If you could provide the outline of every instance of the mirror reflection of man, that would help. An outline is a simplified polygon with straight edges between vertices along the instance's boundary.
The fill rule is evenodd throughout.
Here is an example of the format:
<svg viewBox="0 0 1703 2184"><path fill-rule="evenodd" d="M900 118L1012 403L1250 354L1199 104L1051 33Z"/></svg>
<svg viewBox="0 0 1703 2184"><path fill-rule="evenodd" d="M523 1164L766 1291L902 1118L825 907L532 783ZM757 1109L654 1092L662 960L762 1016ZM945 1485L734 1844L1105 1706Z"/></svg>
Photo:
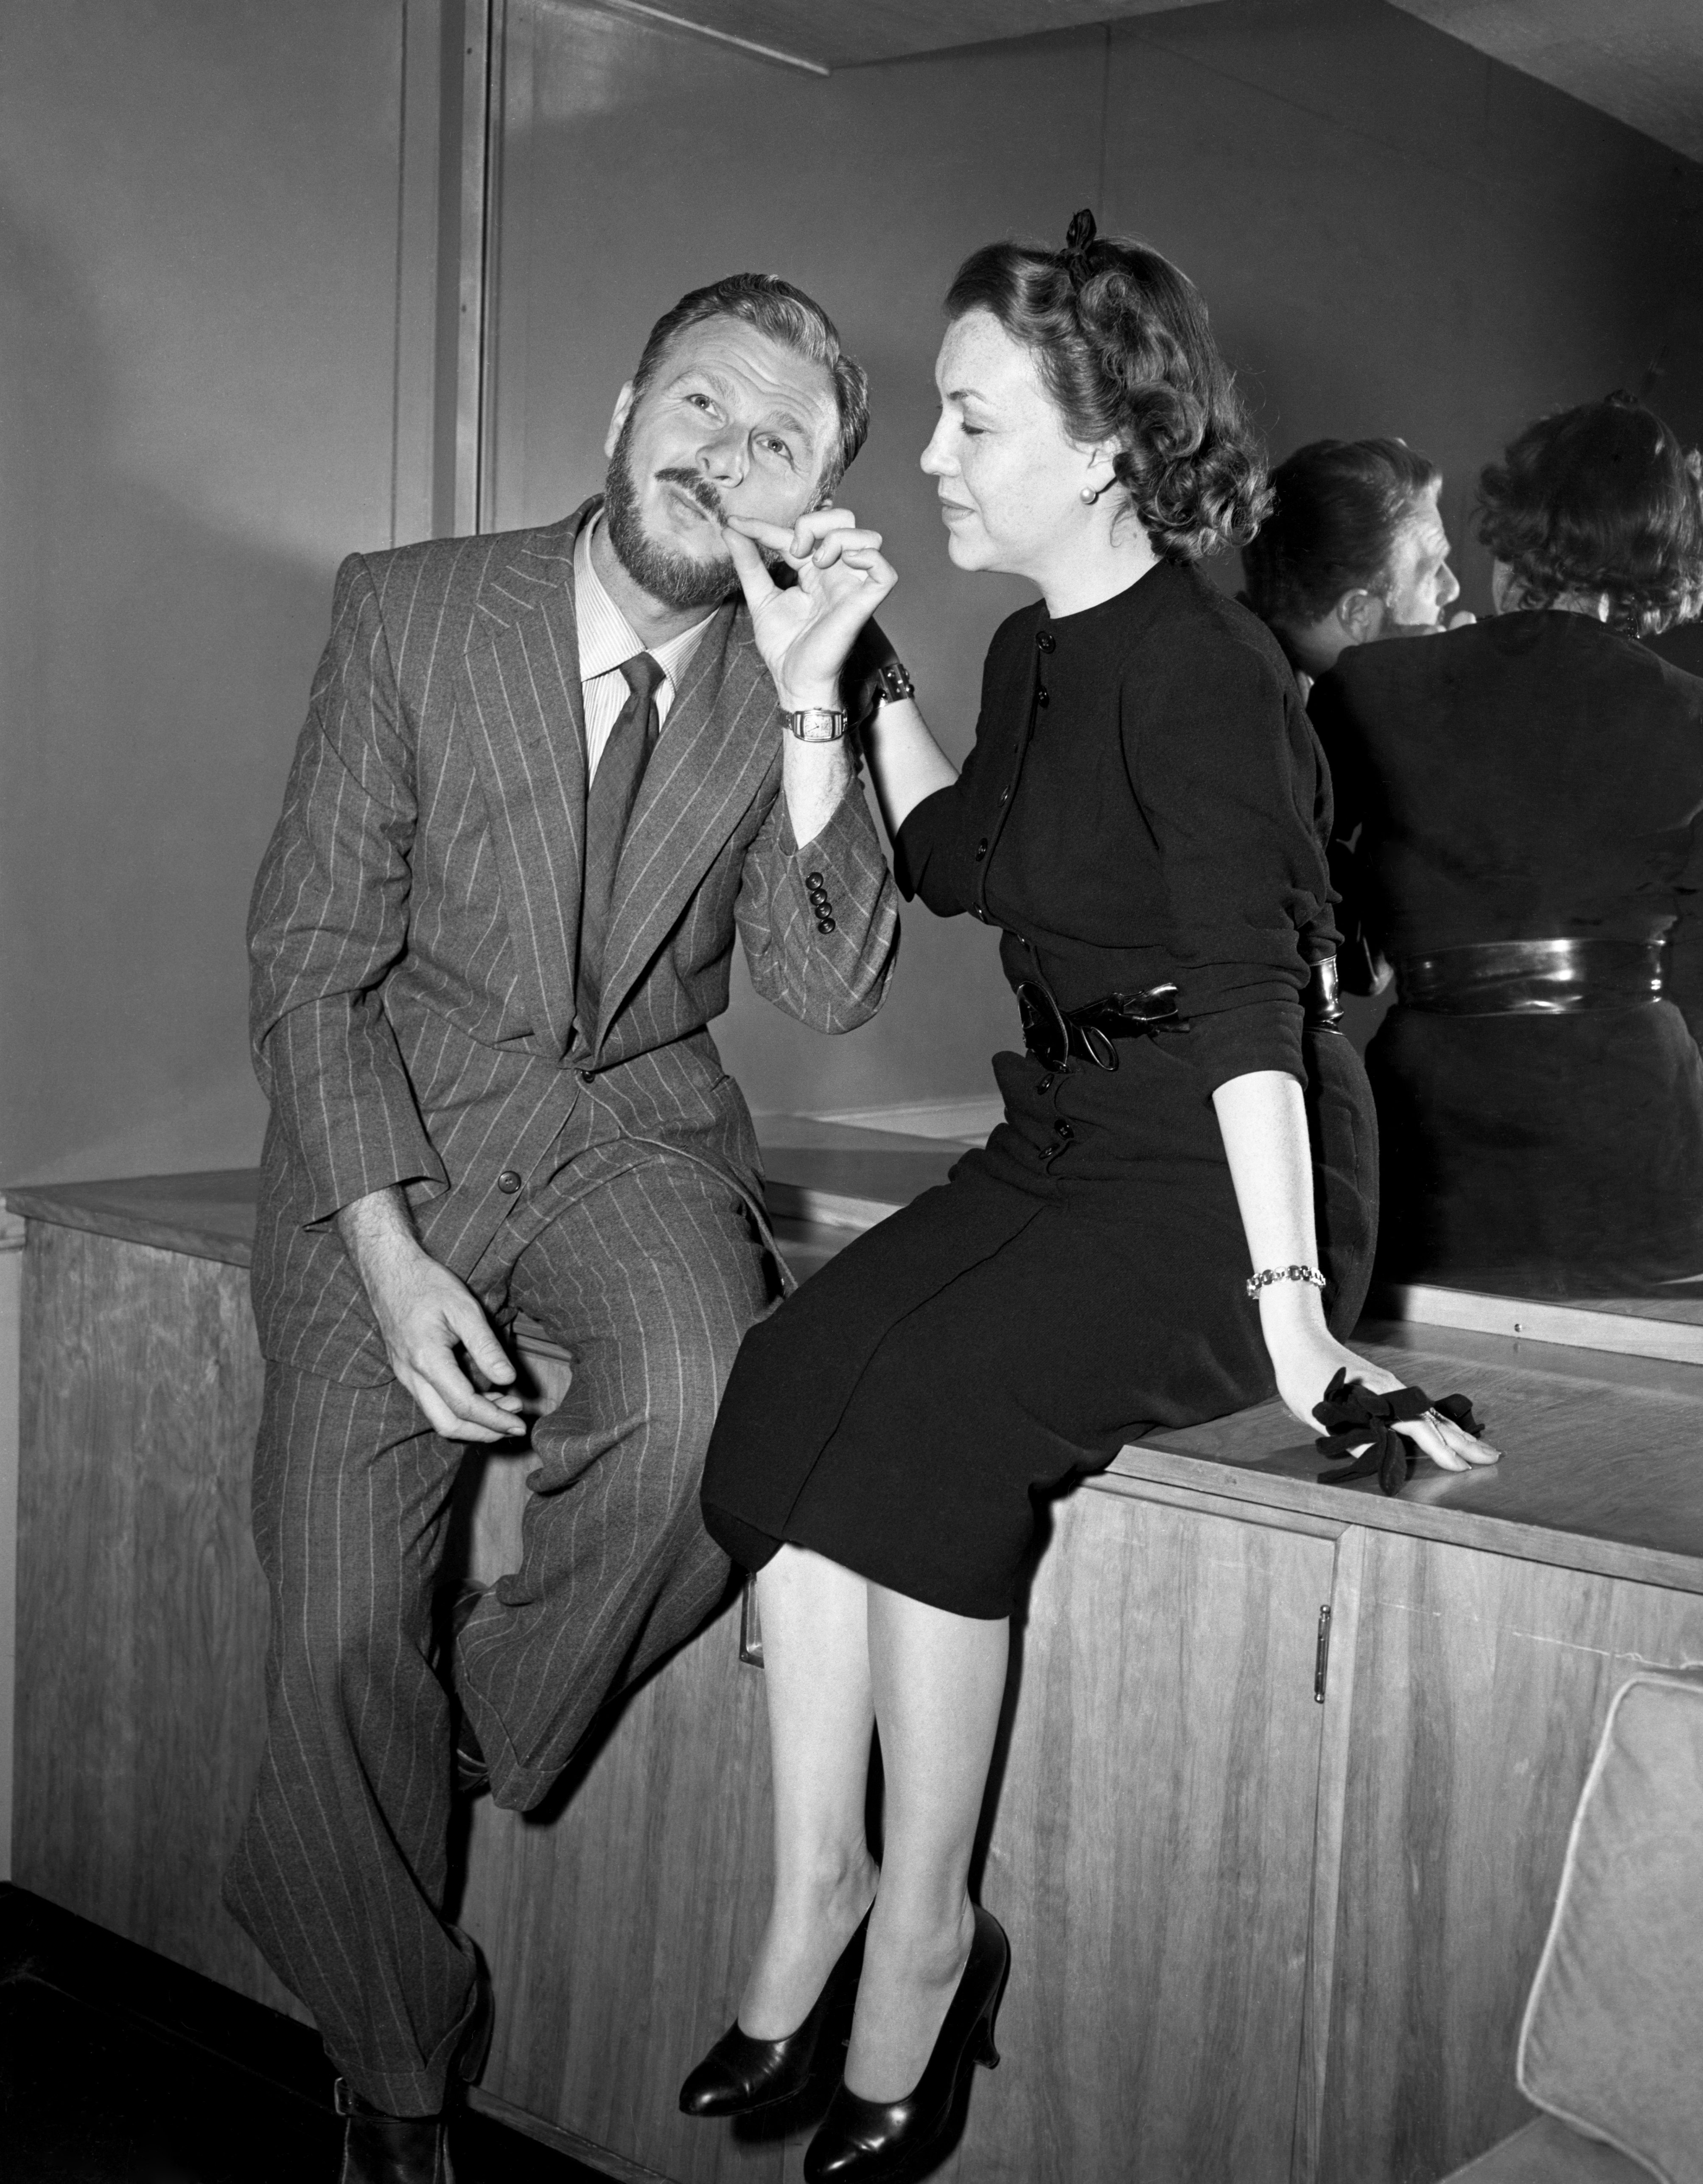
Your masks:
<svg viewBox="0 0 1703 2184"><path fill-rule="evenodd" d="M1275 509L1244 554L1247 602L1273 631L1305 689L1346 648L1393 638L1438 633L1461 588L1449 564L1450 547L1438 506L1442 476L1430 462L1397 438L1317 441L1299 448L1272 472ZM1464 612L1449 619L1450 628L1472 621Z"/></svg>
<svg viewBox="0 0 1703 2184"><path fill-rule="evenodd" d="M250 915L254 1056L271 1106L253 1284L268 1376L253 1478L254 1537L272 1596L268 1746L253 1808L225 1882L229 1906L316 2020L341 2081L345 2184L447 2179L446 2098L478 2066L488 2013L473 1946L441 1917L453 1782L451 1699L435 1671L433 1596L465 1446L524 1432L501 1331L524 1312L574 1353L573 1387L537 1425L520 1568L449 1617L463 1787L485 1771L497 1802L524 1810L548 1791L600 1705L693 1632L723 1595L728 1565L700 1524L698 1477L715 1406L742 1334L771 1298L757 1147L744 1099L721 1067L707 1023L726 1007L736 933L760 994L821 1031L849 1030L879 1006L897 942L893 891L850 760L832 663L893 579L871 549L806 563L785 593L772 681L728 556L723 517L787 525L826 500L865 436L866 384L819 306L771 276L738 276L687 297L657 325L613 414L606 493L550 527L353 556L338 574L332 632Z"/></svg>

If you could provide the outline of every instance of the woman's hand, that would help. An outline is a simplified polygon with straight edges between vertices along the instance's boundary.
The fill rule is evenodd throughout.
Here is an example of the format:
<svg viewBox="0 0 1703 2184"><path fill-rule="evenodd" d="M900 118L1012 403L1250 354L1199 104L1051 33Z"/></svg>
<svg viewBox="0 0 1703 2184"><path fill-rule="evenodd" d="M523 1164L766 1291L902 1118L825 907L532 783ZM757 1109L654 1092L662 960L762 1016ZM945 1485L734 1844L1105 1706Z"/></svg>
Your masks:
<svg viewBox="0 0 1703 2184"><path fill-rule="evenodd" d="M1315 1410L1338 1369L1374 1393L1389 1393L1405 1384L1394 1374L1358 1356L1329 1334L1315 1291L1309 1290L1298 1311L1296 1299L1272 1298L1272 1289L1261 1292L1262 1329L1277 1380L1278 1392L1292 1415L1316 1435L1327 1431ZM1398 1423L1394 1428L1441 1469L1455 1471L1494 1464L1500 1460L1500 1451L1433 1411L1410 1423Z"/></svg>
<svg viewBox="0 0 1703 2184"><path fill-rule="evenodd" d="M837 705L838 675L857 634L898 582L896 572L880 554L881 533L859 527L850 510L826 507L800 516L791 529L737 515L726 520L723 533L753 619L754 634L785 711ZM783 589L774 583L758 547L784 558L798 576L797 586Z"/></svg>

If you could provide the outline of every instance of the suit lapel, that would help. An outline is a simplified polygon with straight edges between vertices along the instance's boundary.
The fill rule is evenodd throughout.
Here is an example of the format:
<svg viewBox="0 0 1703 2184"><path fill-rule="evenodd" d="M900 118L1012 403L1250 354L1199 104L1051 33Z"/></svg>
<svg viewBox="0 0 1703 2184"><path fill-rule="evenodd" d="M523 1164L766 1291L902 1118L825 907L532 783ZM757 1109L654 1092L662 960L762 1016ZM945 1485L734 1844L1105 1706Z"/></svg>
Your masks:
<svg viewBox="0 0 1703 2184"><path fill-rule="evenodd" d="M654 754L645 772L617 867L605 948L598 1045L779 759L776 699L743 607L721 610L693 651Z"/></svg>
<svg viewBox="0 0 1703 2184"><path fill-rule="evenodd" d="M573 1021L587 793L584 724L572 585L573 542L596 502L588 502L563 523L505 542L505 555L489 563L480 587L464 663L464 688L470 705L471 740L489 818L511 939L538 1047L558 1061L569 1047Z"/></svg>

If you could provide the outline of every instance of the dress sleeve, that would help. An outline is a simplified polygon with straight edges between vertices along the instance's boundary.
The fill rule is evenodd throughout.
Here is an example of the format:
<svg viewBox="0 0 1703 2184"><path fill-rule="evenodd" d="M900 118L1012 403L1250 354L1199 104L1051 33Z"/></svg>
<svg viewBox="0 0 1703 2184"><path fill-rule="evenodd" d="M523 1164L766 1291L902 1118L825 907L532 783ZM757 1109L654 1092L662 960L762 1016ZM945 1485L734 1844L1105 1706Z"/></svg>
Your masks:
<svg viewBox="0 0 1703 2184"><path fill-rule="evenodd" d="M1667 936L1670 954L1665 997L1680 1009L1695 1040L1703 1045L1703 812L1693 817L1689 855L1675 887L1678 915Z"/></svg>
<svg viewBox="0 0 1703 2184"><path fill-rule="evenodd" d="M1127 679L1122 694L1125 752L1133 786L1160 855L1166 916L1166 942L1191 1034L1171 1049L1200 1072L1204 1095L1240 1074L1277 1069L1305 1081L1300 995L1307 975L1300 937L1305 930L1326 950L1333 938L1328 876L1318 816L1321 786L1319 750L1294 689L1249 645L1191 646L1148 677Z"/></svg>
<svg viewBox="0 0 1703 2184"><path fill-rule="evenodd" d="M1327 837L1331 883L1339 905L1336 918L1344 939L1338 956L1344 991L1366 996L1377 990L1384 939L1374 877L1366 854L1367 823L1372 811L1373 792L1363 741L1339 675L1333 671L1316 680L1307 700L1307 710L1321 744L1329 774L1333 816Z"/></svg>
<svg viewBox="0 0 1703 2184"><path fill-rule="evenodd" d="M997 632L985 660L976 739L955 783L921 800L902 822L893 842L893 873L905 900L919 897L938 916L967 913L974 908L977 872L972 844L987 830L978 817L981 811L979 761L987 744L1010 733L1012 703L1020 703L1014 667L1031 656L1022 644L1010 641L1015 616Z"/></svg>

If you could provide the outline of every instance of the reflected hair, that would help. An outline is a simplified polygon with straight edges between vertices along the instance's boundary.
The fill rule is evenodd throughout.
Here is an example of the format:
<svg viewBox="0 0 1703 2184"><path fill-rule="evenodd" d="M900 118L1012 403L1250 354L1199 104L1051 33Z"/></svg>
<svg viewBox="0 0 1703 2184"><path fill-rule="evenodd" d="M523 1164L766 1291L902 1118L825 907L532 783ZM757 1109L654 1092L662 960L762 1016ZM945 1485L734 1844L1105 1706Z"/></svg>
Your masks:
<svg viewBox="0 0 1703 2184"><path fill-rule="evenodd" d="M949 320L983 309L1031 353L1071 438L1082 445L1115 443L1115 478L1158 554L1184 563L1253 536L1267 502L1264 450L1211 333L1205 306L1191 281L1158 253L1133 240L1096 237L1091 214L1077 214L1063 251L1011 240L977 250L960 267L944 299Z"/></svg>
<svg viewBox="0 0 1703 2184"><path fill-rule="evenodd" d="M1374 437L1355 441L1322 439L1297 448L1272 474L1274 509L1243 554L1248 604L1273 628L1304 629L1326 618L1346 593L1362 589L1389 602L1394 549L1399 532L1442 482L1434 464L1396 437Z"/></svg>
<svg viewBox="0 0 1703 2184"><path fill-rule="evenodd" d="M824 497L833 490L864 443L869 424L868 381L864 369L843 351L837 328L822 308L802 291L776 276L750 272L731 275L685 295L652 327L632 380L636 398L643 393L658 374L666 349L675 337L688 328L717 318L737 318L794 354L822 367L832 379L838 417L838 443L831 454L819 488Z"/></svg>
<svg viewBox="0 0 1703 2184"><path fill-rule="evenodd" d="M1703 612L1703 455L1684 448L1664 421L1628 393L1617 391L1603 398L1551 415L1527 427L1479 477L1478 531L1484 546L1513 571L1524 604L1542 608L1570 593L1609 596L1609 627L1630 638L1652 635Z"/></svg>

